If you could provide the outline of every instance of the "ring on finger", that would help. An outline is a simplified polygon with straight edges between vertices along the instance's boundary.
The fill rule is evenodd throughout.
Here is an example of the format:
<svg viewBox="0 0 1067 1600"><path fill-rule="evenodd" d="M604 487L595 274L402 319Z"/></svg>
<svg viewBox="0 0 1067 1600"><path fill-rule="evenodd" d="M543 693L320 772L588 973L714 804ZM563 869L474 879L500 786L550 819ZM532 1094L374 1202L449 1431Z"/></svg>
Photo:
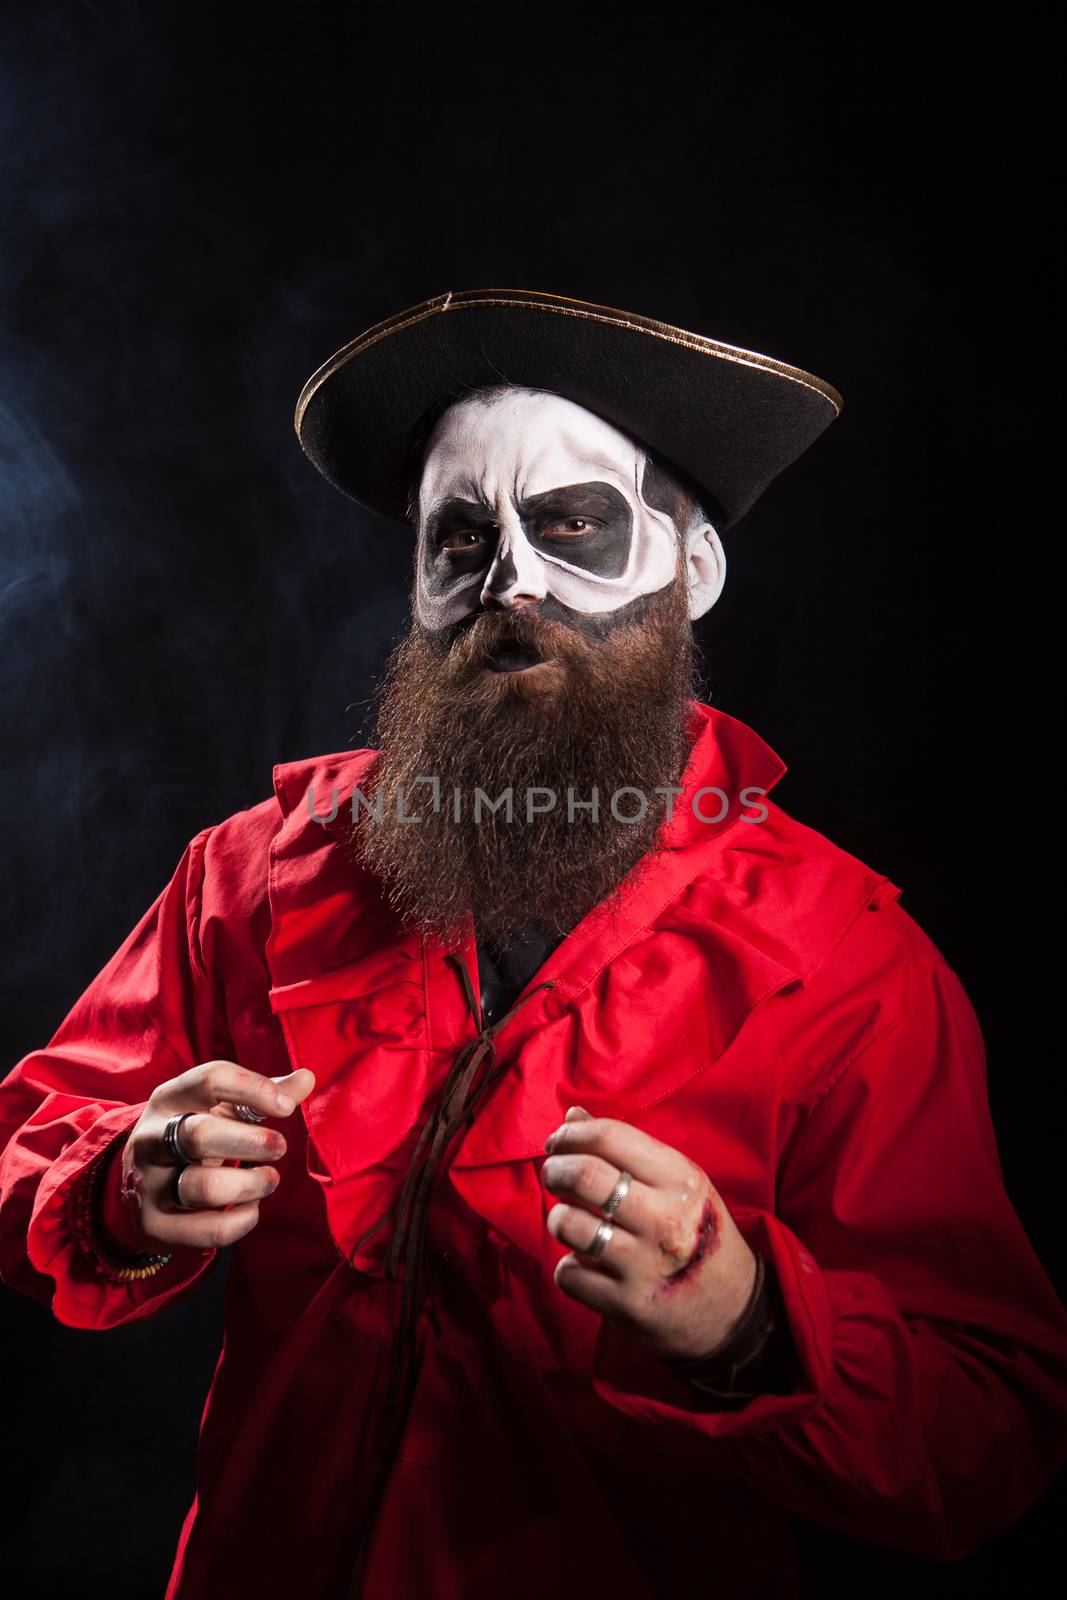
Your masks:
<svg viewBox="0 0 1067 1600"><path fill-rule="evenodd" d="M238 1117L247 1122L252 1123L260 1123L267 1119L265 1115L256 1111L248 1105L243 1103L235 1103L235 1110Z"/></svg>
<svg viewBox="0 0 1067 1600"><path fill-rule="evenodd" d="M598 1224L595 1234L588 1247L574 1247L579 1253L594 1261L600 1259L613 1236L615 1229L611 1223L603 1221Z"/></svg>
<svg viewBox="0 0 1067 1600"><path fill-rule="evenodd" d="M611 1217L616 1212L628 1193L632 1184L632 1175L628 1172L623 1170L606 1201L599 1208L601 1215L606 1218Z"/></svg>
<svg viewBox="0 0 1067 1600"><path fill-rule="evenodd" d="M180 1138L180 1130L182 1122L188 1117L196 1113L187 1111L180 1113L176 1113L168 1118L163 1130L162 1141L164 1147L177 1165L188 1164L192 1158L182 1149Z"/></svg>
<svg viewBox="0 0 1067 1600"><path fill-rule="evenodd" d="M177 1208L184 1211L189 1211L196 1208L183 1201L180 1190L180 1181L184 1172L191 1163L186 1160L182 1165L176 1166L170 1181L170 1195Z"/></svg>

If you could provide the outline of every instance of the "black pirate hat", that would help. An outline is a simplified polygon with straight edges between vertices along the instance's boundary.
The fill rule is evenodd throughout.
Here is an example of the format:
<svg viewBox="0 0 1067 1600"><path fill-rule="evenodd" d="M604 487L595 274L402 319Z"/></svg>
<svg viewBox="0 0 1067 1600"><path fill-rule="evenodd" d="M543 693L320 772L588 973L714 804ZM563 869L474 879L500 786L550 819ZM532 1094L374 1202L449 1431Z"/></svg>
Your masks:
<svg viewBox="0 0 1067 1600"><path fill-rule="evenodd" d="M792 365L636 314L536 291L491 289L442 293L365 330L317 369L301 391L295 414L296 433L309 459L333 485L373 511L404 521L417 450L437 414L474 387L505 382L552 391L571 399L652 448L694 484L706 513L720 531L738 521L777 474L800 456L842 409L842 398L830 384Z"/></svg>

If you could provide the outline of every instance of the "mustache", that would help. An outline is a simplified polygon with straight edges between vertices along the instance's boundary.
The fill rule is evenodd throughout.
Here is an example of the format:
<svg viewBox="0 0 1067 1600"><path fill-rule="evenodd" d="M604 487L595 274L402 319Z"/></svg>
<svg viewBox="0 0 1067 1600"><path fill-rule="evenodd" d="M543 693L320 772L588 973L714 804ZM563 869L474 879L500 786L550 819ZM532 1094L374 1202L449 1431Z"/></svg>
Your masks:
<svg viewBox="0 0 1067 1600"><path fill-rule="evenodd" d="M553 660L577 664L590 661L596 646L569 624L555 619L536 606L526 606L510 611L482 612L448 638L441 640L438 645L450 676L463 676L487 666L495 655L506 650L526 651L544 661Z"/></svg>

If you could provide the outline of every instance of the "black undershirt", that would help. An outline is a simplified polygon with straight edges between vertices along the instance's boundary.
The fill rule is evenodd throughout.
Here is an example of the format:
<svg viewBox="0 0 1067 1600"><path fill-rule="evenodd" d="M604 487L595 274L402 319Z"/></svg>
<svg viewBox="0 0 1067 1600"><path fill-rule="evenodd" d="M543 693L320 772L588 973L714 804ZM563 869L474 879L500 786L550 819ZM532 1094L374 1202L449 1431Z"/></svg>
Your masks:
<svg viewBox="0 0 1067 1600"><path fill-rule="evenodd" d="M564 935L547 935L537 924L529 924L512 940L502 944L495 940L477 938L477 953L481 1003L485 1022L492 1023L505 1013L561 941Z"/></svg>

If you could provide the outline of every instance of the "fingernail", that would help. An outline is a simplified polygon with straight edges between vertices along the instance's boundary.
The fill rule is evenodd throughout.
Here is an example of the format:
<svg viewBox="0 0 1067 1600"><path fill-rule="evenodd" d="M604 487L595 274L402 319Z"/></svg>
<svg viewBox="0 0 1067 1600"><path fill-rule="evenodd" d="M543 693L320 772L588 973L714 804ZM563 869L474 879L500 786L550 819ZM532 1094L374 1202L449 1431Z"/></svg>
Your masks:
<svg viewBox="0 0 1067 1600"><path fill-rule="evenodd" d="M279 1092L276 1096L276 1102L278 1109L284 1113L290 1113L295 1107L295 1102L287 1095Z"/></svg>
<svg viewBox="0 0 1067 1600"><path fill-rule="evenodd" d="M591 1118L591 1114L586 1110L579 1106L571 1106L567 1111L565 1115L565 1120L576 1120L580 1118Z"/></svg>
<svg viewBox="0 0 1067 1600"><path fill-rule="evenodd" d="M555 1131L546 1138L544 1145L545 1152L551 1152L555 1143L557 1136L557 1132Z"/></svg>

